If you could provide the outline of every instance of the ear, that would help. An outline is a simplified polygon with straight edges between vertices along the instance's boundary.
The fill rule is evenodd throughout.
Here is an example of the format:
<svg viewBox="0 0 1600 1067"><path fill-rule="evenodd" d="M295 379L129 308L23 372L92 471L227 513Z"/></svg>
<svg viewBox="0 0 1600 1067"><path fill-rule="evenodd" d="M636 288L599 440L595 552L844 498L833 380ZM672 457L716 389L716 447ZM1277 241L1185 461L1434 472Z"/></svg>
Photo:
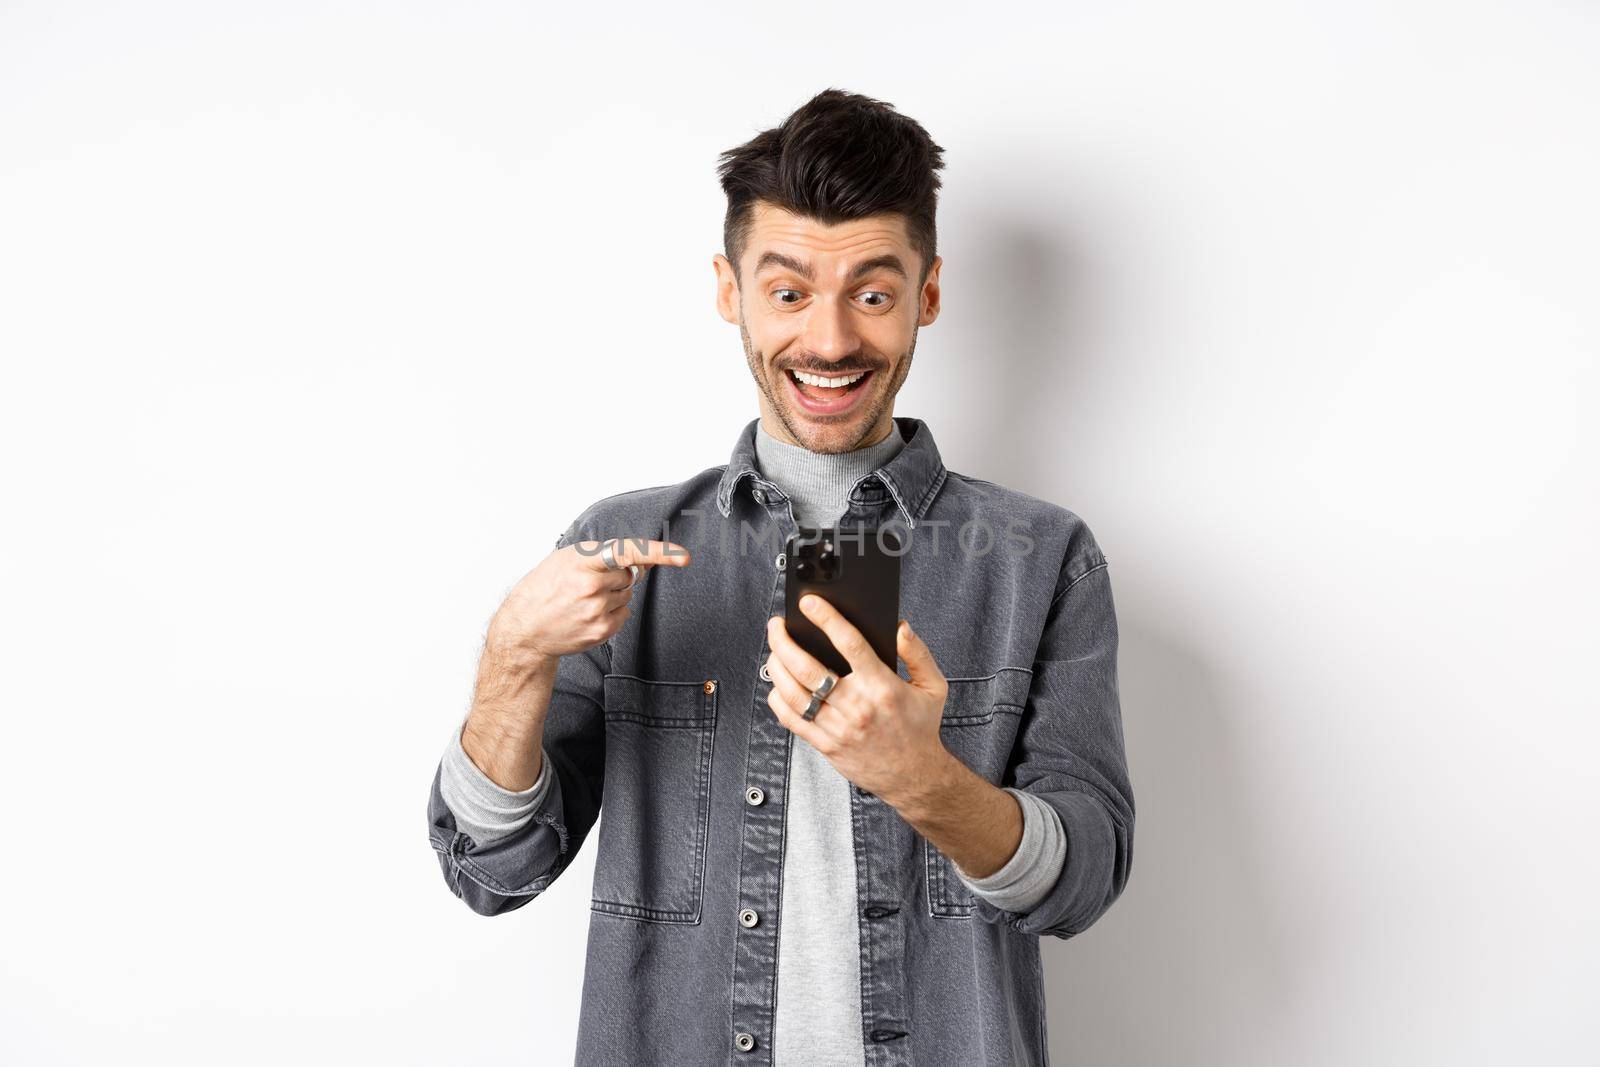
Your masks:
<svg viewBox="0 0 1600 1067"><path fill-rule="evenodd" d="M715 254L712 261L716 277L716 305L719 315L729 323L736 324L740 323L740 306L741 296L738 283L733 271L732 262L721 252Z"/></svg>
<svg viewBox="0 0 1600 1067"><path fill-rule="evenodd" d="M918 326L930 325L937 319L940 309L940 297L939 274L942 263L942 256L935 256L919 295L921 304Z"/></svg>

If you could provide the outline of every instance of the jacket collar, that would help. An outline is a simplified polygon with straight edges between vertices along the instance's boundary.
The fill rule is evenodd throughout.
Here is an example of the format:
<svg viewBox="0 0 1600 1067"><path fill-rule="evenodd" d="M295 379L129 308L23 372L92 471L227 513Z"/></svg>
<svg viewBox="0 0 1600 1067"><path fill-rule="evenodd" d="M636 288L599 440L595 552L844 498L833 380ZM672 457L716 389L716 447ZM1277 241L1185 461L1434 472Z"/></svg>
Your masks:
<svg viewBox="0 0 1600 1067"><path fill-rule="evenodd" d="M924 421L911 417L895 417L905 444L888 462L859 479L851 489L849 499L851 503L869 504L883 501L885 492L893 498L908 528L914 528L917 520L924 516L947 474L931 432ZM725 517L729 516L733 496L743 481L748 477L776 490L760 473L756 463L755 436L759 422L757 417L742 429L720 480L717 497L718 510Z"/></svg>

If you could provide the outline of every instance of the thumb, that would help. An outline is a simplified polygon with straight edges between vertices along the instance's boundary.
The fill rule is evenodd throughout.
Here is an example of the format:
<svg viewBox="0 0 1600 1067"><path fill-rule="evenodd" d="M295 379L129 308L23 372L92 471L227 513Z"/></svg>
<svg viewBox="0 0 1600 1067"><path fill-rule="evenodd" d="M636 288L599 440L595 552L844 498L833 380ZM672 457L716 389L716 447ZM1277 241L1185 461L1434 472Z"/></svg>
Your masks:
<svg viewBox="0 0 1600 1067"><path fill-rule="evenodd" d="M911 683L922 689L937 691L944 683L944 678L927 646L911 628L909 621L901 619L897 631L897 647L900 658L906 663Z"/></svg>

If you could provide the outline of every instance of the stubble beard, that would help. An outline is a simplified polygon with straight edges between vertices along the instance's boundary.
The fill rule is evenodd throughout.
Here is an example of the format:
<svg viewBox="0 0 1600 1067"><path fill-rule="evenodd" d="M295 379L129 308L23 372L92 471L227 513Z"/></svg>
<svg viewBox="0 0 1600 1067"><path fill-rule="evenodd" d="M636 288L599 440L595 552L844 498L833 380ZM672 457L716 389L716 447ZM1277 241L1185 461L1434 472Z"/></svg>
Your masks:
<svg viewBox="0 0 1600 1067"><path fill-rule="evenodd" d="M755 350L742 318L738 326L750 373L767 401L769 408L791 437L812 451L822 454L835 454L853 451L863 446L865 439L878 424L885 412L892 410L893 400L907 377L912 363L919 326L915 326L907 351L896 364L893 378L886 389L879 390L859 425L859 431L847 443L837 447L812 448L800 430L803 422L794 415L779 387L768 375L769 366L763 355Z"/></svg>

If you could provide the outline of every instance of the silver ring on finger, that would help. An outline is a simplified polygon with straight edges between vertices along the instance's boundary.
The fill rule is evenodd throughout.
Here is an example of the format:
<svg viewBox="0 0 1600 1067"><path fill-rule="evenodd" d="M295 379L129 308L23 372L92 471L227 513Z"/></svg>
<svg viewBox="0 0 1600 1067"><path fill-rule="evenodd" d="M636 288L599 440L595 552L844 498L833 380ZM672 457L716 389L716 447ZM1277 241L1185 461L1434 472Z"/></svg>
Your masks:
<svg viewBox="0 0 1600 1067"><path fill-rule="evenodd" d="M831 672L826 672L823 680L811 693L811 699L801 718L809 721L814 719L825 699L835 687L839 678Z"/></svg>
<svg viewBox="0 0 1600 1067"><path fill-rule="evenodd" d="M603 563L608 570L616 570L621 569L621 564L615 559L615 546L618 540L614 538L605 541L599 553Z"/></svg>
<svg viewBox="0 0 1600 1067"><path fill-rule="evenodd" d="M640 566L637 564L629 564L628 567L631 577L627 588L631 590L638 580L640 572Z"/></svg>

